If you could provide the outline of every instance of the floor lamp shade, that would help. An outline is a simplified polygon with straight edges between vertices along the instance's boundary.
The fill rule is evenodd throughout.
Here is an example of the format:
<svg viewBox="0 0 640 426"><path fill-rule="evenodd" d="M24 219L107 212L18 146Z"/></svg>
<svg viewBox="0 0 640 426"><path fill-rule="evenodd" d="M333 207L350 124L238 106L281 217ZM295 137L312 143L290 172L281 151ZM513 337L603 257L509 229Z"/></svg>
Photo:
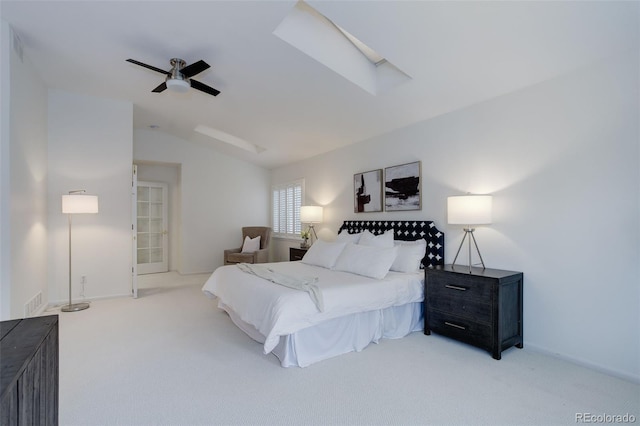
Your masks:
<svg viewBox="0 0 640 426"><path fill-rule="evenodd" d="M91 213L98 213L98 197L94 195L80 194L70 194L62 196L62 213L68 214Z"/></svg>
<svg viewBox="0 0 640 426"><path fill-rule="evenodd" d="M72 214L98 213L98 196L92 195L84 194L85 190L76 190L62 196L62 213L68 214L68 238L69 252L68 256L69 280L69 304L61 307L61 312L74 312L83 310L89 308L89 303L85 302L72 304L72 249L71 251L72 236L71 232L72 228Z"/></svg>
<svg viewBox="0 0 640 426"><path fill-rule="evenodd" d="M466 238L468 238L469 273L471 273L472 259L471 242L473 242L483 268L485 268L484 262L475 239L474 234L475 229L471 226L478 225L486 225L492 223L492 196L488 195L465 195L448 197L447 201L448 219L448 224L453 225L463 225L465 233L452 264L454 266Z"/></svg>

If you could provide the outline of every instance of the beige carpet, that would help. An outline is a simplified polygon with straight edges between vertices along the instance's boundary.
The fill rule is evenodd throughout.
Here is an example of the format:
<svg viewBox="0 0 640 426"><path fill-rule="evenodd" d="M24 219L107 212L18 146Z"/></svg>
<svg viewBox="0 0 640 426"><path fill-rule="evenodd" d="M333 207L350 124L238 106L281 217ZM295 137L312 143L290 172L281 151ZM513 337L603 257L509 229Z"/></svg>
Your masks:
<svg viewBox="0 0 640 426"><path fill-rule="evenodd" d="M577 415L633 415L639 423L640 385L632 383L528 350L508 349L497 362L486 352L436 335L426 336L419 332L399 340L387 340L371 345L361 352L348 354L318 363L306 368L281 368L274 355L263 355L261 345L248 338L200 290L205 276L190 277L186 286L164 285L142 289L138 299L127 298L95 301L87 311L60 314L60 425L69 425L492 425L574 425Z"/></svg>

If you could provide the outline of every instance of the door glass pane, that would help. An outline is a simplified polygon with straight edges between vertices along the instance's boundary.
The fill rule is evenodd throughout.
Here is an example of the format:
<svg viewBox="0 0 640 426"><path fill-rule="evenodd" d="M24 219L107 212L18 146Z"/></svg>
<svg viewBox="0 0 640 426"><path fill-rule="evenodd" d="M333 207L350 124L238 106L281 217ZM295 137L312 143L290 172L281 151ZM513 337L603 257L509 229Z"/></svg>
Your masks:
<svg viewBox="0 0 640 426"><path fill-rule="evenodd" d="M149 201L155 203L161 203L163 202L162 195L162 188L148 188L149 190Z"/></svg>
<svg viewBox="0 0 640 426"><path fill-rule="evenodd" d="M138 248L143 249L141 248L146 248L150 247L149 238L149 234L145 233L141 233L139 232L137 236L138 238Z"/></svg>
<svg viewBox="0 0 640 426"><path fill-rule="evenodd" d="M156 233L162 233L163 229L163 223L162 219L150 219L149 222L149 232Z"/></svg>
<svg viewBox="0 0 640 426"><path fill-rule="evenodd" d="M154 203L153 203L149 205L149 216L155 218L162 218L162 204Z"/></svg>
<svg viewBox="0 0 640 426"><path fill-rule="evenodd" d="M149 216L149 203L142 201L138 201L137 206L138 211L137 216L140 217L145 217Z"/></svg>
<svg viewBox="0 0 640 426"><path fill-rule="evenodd" d="M147 249L140 249L140 247L137 251L137 257L138 261L137 262L138 264L142 264L149 263L149 250Z"/></svg>
<svg viewBox="0 0 640 426"><path fill-rule="evenodd" d="M142 218L138 217L137 222L137 227L138 233L144 233L149 232L149 220L145 218Z"/></svg>
<svg viewBox="0 0 640 426"><path fill-rule="evenodd" d="M138 186L137 196L137 200L140 201L149 201L149 189L148 187Z"/></svg>
<svg viewBox="0 0 640 426"><path fill-rule="evenodd" d="M161 248L163 247L162 242L162 234L150 234L148 238L149 242L149 247L154 248Z"/></svg>
<svg viewBox="0 0 640 426"><path fill-rule="evenodd" d="M166 223L167 219L166 214L166 194L167 189L166 185L148 182L139 182L137 194L137 244L138 264L144 266L137 270L139 274L143 273L162 272L167 270Z"/></svg>

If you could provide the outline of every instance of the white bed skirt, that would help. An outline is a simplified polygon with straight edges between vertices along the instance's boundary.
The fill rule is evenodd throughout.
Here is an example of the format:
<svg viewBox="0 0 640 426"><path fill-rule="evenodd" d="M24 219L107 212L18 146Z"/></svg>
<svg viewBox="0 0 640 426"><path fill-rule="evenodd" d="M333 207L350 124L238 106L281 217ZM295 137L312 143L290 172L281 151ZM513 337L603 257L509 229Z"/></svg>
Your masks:
<svg viewBox="0 0 640 426"><path fill-rule="evenodd" d="M372 342L376 343L382 338L394 339L403 337L412 332L423 330L423 305L421 301L400 306L354 314L329 320L286 336L281 336L278 344L272 352L277 356L284 368L292 366L305 367L319 361L350 352L361 351ZM251 325L241 320L234 311L224 305L220 307L225 310L236 325L254 340L264 344L265 337Z"/></svg>

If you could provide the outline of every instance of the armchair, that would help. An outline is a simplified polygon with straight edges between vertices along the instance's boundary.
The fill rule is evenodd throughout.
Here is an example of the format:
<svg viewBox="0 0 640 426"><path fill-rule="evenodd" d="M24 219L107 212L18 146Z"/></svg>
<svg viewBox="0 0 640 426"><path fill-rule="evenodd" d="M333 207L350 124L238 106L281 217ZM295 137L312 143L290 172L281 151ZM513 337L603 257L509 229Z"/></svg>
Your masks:
<svg viewBox="0 0 640 426"><path fill-rule="evenodd" d="M264 263L268 262L268 251L272 229L269 227L264 227L255 226L251 227L242 227L242 241L244 241L245 237L254 238L260 235L260 249L251 253L242 253L242 247L224 250L224 264L226 265L240 263Z"/></svg>

